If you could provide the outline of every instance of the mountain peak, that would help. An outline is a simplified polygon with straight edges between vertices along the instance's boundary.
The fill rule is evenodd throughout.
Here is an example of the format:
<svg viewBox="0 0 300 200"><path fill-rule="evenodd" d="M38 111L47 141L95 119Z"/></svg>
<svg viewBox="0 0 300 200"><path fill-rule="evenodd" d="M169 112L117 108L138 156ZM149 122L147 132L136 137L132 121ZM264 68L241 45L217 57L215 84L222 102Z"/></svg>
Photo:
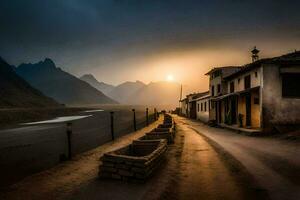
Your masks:
<svg viewBox="0 0 300 200"><path fill-rule="evenodd" d="M40 62L42 64L44 64L42 65L50 68L56 68L56 66L54 62L49 58L45 58L45 60Z"/></svg>
<svg viewBox="0 0 300 200"><path fill-rule="evenodd" d="M6 62L0 55L0 63L6 63Z"/></svg>
<svg viewBox="0 0 300 200"><path fill-rule="evenodd" d="M92 74L84 74L84 75L80 77L80 79L84 79L97 80Z"/></svg>

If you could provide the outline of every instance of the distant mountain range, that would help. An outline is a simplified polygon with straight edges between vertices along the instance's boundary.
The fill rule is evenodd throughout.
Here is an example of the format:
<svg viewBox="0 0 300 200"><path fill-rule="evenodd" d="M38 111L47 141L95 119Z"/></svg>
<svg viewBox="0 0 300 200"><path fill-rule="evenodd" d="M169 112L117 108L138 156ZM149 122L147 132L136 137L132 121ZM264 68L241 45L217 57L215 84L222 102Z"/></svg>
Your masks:
<svg viewBox="0 0 300 200"><path fill-rule="evenodd" d="M88 83L95 88L102 92L106 95L110 95L109 94L115 87L115 86L107 84L103 82L99 82L94 76L90 74L86 74L79 78L82 80Z"/></svg>
<svg viewBox="0 0 300 200"><path fill-rule="evenodd" d="M177 106L179 97L180 87L179 83L162 81L160 82L152 82L147 85L140 81L132 82L126 82L121 84L117 86L114 86L100 82L91 74L88 74L81 77L81 79L85 81L100 91L104 93L115 100L123 104L142 105L170 105Z"/></svg>
<svg viewBox="0 0 300 200"><path fill-rule="evenodd" d="M115 87L108 95L109 96L114 99L118 99L119 101L120 102L124 104L131 104L130 100L133 95L139 90L145 86L146 85L142 82L140 81L132 82L128 81L126 82L121 84Z"/></svg>
<svg viewBox="0 0 300 200"><path fill-rule="evenodd" d="M96 89L89 84L55 66L54 62L51 59L47 58L45 60L34 64L22 64L16 68L16 72L27 81L31 85L50 97L61 103L72 105L102 104L113 104L118 103L105 95L100 91Z"/></svg>
<svg viewBox="0 0 300 200"><path fill-rule="evenodd" d="M178 83L172 82L162 81L160 82L152 82L137 91L127 100L130 104L141 105L152 105L150 106L160 105L177 106L179 102L180 89L180 85Z"/></svg>
<svg viewBox="0 0 300 200"><path fill-rule="evenodd" d="M0 108L32 107L56 107L61 105L54 100L46 96L36 89L35 89L22 78L16 74L14 67L10 65L0 57Z"/></svg>

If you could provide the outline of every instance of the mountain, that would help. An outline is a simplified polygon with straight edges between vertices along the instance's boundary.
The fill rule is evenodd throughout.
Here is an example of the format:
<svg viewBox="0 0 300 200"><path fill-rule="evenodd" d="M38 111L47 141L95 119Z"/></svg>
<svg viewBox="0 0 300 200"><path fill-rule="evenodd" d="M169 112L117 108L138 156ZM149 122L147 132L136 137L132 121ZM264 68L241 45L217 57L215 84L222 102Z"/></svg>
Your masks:
<svg viewBox="0 0 300 200"><path fill-rule="evenodd" d="M116 103L116 102L99 91L87 83L68 73L59 68L56 67L54 62L51 59L47 58L45 60L34 64L22 64L16 68L16 72L33 86L52 98L61 103L68 104L84 105L89 104L112 104Z"/></svg>
<svg viewBox="0 0 300 200"><path fill-rule="evenodd" d="M112 85L107 84L103 82L99 82L92 74L86 74L79 78L82 80L88 83L92 86L98 90L102 92L106 95L108 95L115 87Z"/></svg>
<svg viewBox="0 0 300 200"><path fill-rule="evenodd" d="M177 106L178 104L179 97L180 91L180 86L178 83L161 81L162 82L152 82L135 92L127 101L131 103L129 104L144 105L164 105Z"/></svg>
<svg viewBox="0 0 300 200"><path fill-rule="evenodd" d="M30 85L15 72L15 67L11 66L5 61L0 57L0 108L31 107L51 107L62 106L54 100L46 96L39 91L35 89Z"/></svg>
<svg viewBox="0 0 300 200"><path fill-rule="evenodd" d="M139 89L143 88L145 85L144 83L140 81L132 82L127 81L127 82L121 84L115 87L112 91L108 93L108 97L109 96L114 99L121 103L126 104L130 104L130 100L129 102L128 99L133 97L131 96L136 93Z"/></svg>

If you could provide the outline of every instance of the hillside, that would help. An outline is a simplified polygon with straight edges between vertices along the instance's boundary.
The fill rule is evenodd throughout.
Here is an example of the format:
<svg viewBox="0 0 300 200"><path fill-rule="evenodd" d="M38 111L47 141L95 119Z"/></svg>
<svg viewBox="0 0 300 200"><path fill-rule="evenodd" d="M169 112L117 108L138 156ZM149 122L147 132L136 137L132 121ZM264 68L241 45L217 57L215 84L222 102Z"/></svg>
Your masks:
<svg viewBox="0 0 300 200"><path fill-rule="evenodd" d="M23 79L15 73L14 68L1 58L0 59L0 108L18 108L41 107L56 107L60 106L56 101L46 96L36 89L35 89Z"/></svg>
<svg viewBox="0 0 300 200"><path fill-rule="evenodd" d="M87 83L70 74L55 66L54 62L50 59L46 58L45 60L34 64L22 64L16 68L17 73L21 76L33 86L52 98L61 103L72 105L102 104L113 104L117 102L108 97Z"/></svg>
<svg viewBox="0 0 300 200"><path fill-rule="evenodd" d="M92 86L98 90L102 92L106 95L110 95L109 94L115 87L112 85L107 84L103 82L99 82L92 74L86 74L79 78L82 80L88 83Z"/></svg>
<svg viewBox="0 0 300 200"><path fill-rule="evenodd" d="M139 90L145 86L146 85L142 82L140 81L132 82L128 81L126 82L121 84L115 87L112 91L108 93L108 96L112 98L121 103L126 104L131 104L130 100L129 99Z"/></svg>

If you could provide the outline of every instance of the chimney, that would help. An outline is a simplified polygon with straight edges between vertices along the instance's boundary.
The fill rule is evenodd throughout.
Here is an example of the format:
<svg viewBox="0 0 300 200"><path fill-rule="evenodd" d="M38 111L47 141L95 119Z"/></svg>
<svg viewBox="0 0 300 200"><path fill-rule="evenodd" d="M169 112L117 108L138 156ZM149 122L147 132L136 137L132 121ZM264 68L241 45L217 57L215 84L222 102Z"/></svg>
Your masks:
<svg viewBox="0 0 300 200"><path fill-rule="evenodd" d="M252 51L251 50L252 54L252 62L254 62L258 60L259 58L258 53L260 52L256 47L255 45Z"/></svg>

